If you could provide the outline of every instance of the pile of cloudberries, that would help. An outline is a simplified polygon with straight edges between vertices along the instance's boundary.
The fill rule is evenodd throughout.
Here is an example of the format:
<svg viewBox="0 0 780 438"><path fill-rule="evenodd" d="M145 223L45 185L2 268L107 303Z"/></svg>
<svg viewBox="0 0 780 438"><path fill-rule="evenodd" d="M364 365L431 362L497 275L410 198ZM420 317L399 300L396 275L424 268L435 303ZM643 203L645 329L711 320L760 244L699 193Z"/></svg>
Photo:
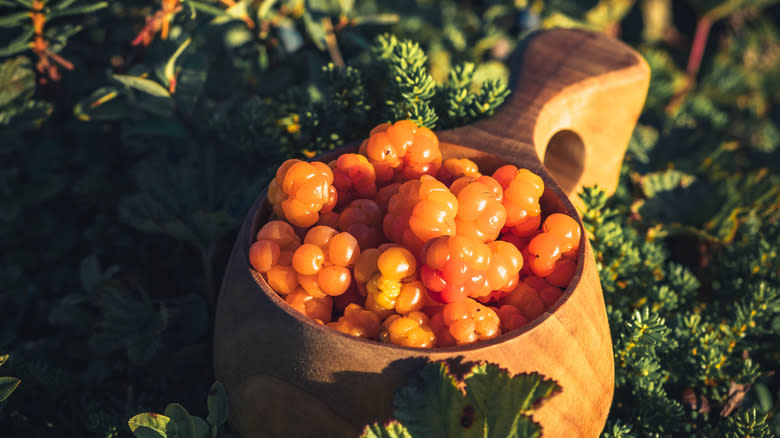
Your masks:
<svg viewBox="0 0 780 438"><path fill-rule="evenodd" d="M249 252L249 263L288 304L317 322L350 335L408 347L428 348L469 344L520 328L540 315L557 301L573 277L581 234L578 222L563 213L543 214L539 201L545 189L542 179L531 171L510 165L501 166L491 175L482 175L475 163L465 158L443 160L435 133L408 120L376 126L360 147L358 154L348 153L329 163L288 160L279 167L267 193L276 219L264 224Z"/></svg>

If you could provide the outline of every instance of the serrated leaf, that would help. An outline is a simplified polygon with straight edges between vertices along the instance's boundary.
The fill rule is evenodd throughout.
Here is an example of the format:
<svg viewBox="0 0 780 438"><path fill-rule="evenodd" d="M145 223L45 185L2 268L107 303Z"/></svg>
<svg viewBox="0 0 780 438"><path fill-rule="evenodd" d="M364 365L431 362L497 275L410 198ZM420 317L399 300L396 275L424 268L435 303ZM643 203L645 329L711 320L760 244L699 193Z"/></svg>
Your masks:
<svg viewBox="0 0 780 438"><path fill-rule="evenodd" d="M168 325L168 315L166 306L160 302L154 302L141 290L130 290L123 283L115 280L108 280L100 283L90 295L92 303L98 307L100 317L95 325L95 329L89 340L89 347L97 354L108 354L118 351L125 351L130 362L136 365L145 364L159 352L162 345L162 334Z"/></svg>
<svg viewBox="0 0 780 438"><path fill-rule="evenodd" d="M32 68L31 63L27 57L16 57L18 58L8 59L0 65L0 107L7 105L17 99L27 99L31 97L35 89L35 74Z"/></svg>
<svg viewBox="0 0 780 438"><path fill-rule="evenodd" d="M542 428L529 417L530 413L560 389L557 383L538 374L523 374L512 376L494 364L474 364L461 382L450 374L447 364L439 363L428 363L414 380L397 391L394 401L394 415L408 430L412 436L524 438L539 436Z"/></svg>
<svg viewBox="0 0 780 438"><path fill-rule="evenodd" d="M412 438L412 436L406 428L400 423L396 421L391 421L383 425L378 423L371 424L365 427L360 438Z"/></svg>
<svg viewBox="0 0 780 438"><path fill-rule="evenodd" d="M32 127L36 128L52 113L52 106L48 102L29 100L18 106L13 106L0 110L0 127L9 125L11 130L22 131Z"/></svg>
<svg viewBox="0 0 780 438"><path fill-rule="evenodd" d="M0 377L0 402L4 401L16 390L22 380L14 377L5 377Z"/></svg>
<svg viewBox="0 0 780 438"><path fill-rule="evenodd" d="M541 427L530 419L529 413L535 409L545 400L562 390L553 380L546 380L539 374L522 374L510 376L508 372L493 364L480 364L473 367L464 380L466 387L466 397L473 404L479 420L473 427L487 431L484 436L499 438L537 437L541 432ZM484 427L477 427L481 422Z"/></svg>
<svg viewBox="0 0 780 438"><path fill-rule="evenodd" d="M216 381L212 386L209 391L207 402L208 411L207 422L215 429L222 425L227 419L229 412L229 401L224 386L221 382Z"/></svg>
<svg viewBox="0 0 780 438"><path fill-rule="evenodd" d="M170 418L171 422L175 423L177 433L176 438L197 438L194 423L191 416L184 407L177 403L170 403L165 409L164 414Z"/></svg>
<svg viewBox="0 0 780 438"><path fill-rule="evenodd" d="M167 437L168 424L170 423L171 419L165 415L149 412L137 414L128 420L128 424L132 432L136 434L137 437L149 436L149 431L145 430L146 429L156 432L160 436ZM141 435L135 432L139 429L141 429L141 433L146 435Z"/></svg>
<svg viewBox="0 0 780 438"><path fill-rule="evenodd" d="M137 229L148 233L163 234L168 235L178 240L197 244L198 240L196 236L187 224L177 218L176 213L167 206L155 199L149 193L141 193L120 199L118 207L119 217L121 221Z"/></svg>
<svg viewBox="0 0 780 438"><path fill-rule="evenodd" d="M467 403L460 389L456 380L450 373L446 364L440 362L426 365L418 375L414 377L412 381L398 390L393 401L394 415L401 423L405 425L413 436L432 436L451 437L464 436L464 429L460 421Z"/></svg>

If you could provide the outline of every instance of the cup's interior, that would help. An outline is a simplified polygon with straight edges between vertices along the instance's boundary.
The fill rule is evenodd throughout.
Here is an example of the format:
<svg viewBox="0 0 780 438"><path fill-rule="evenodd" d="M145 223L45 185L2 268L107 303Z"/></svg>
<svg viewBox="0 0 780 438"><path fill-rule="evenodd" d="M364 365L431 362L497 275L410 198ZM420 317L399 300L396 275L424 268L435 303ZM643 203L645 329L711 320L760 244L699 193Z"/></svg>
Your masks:
<svg viewBox="0 0 780 438"><path fill-rule="evenodd" d="M582 274L585 250L584 245L585 234L583 231L577 256L577 267L570 283L556 303L535 319L519 329L501 335L496 338L468 345L451 347L435 347L435 351L450 352L463 351L499 343L521 335L531 330L551 314L574 292ZM335 336L342 336L355 342L366 342L388 348L415 351L419 353L420 349L405 347L354 337L317 323L288 305L282 297L272 290L261 274L253 269L249 264L247 251L247 261L251 275L262 291L282 310L304 324L311 325L330 332ZM491 174L502 165L513 164L522 168L522 163L514 163L510 160L472 148L442 143L441 148L443 159L454 157L459 158L467 158L475 162L483 174ZM544 180L545 190L539 204L544 214L563 213L575 218L582 225L576 210L560 188L549 174L544 171L533 170ZM264 191L262 200L253 218L246 248L250 247L255 241L257 233L264 224L271 220L272 209ZM352 145L336 149L318 156L312 160L327 162L334 160L343 153L357 153L358 145Z"/></svg>

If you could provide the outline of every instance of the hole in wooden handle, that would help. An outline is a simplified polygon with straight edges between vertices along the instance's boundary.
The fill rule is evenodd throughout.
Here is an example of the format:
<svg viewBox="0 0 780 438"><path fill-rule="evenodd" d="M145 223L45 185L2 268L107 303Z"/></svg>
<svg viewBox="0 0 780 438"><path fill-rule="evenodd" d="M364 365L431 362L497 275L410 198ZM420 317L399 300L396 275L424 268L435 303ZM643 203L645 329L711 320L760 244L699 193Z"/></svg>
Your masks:
<svg viewBox="0 0 780 438"><path fill-rule="evenodd" d="M543 161L544 165L566 195L569 196L576 190L584 172L586 155L584 142L578 134L570 130L563 129L559 131L550 139L545 150Z"/></svg>

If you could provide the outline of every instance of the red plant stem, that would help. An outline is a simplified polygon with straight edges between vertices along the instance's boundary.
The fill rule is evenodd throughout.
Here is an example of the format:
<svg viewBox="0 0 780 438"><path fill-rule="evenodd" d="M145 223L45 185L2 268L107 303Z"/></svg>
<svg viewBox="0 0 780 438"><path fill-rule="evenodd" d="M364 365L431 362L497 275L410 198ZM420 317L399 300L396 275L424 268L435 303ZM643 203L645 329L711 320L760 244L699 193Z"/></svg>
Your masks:
<svg viewBox="0 0 780 438"><path fill-rule="evenodd" d="M706 45L710 29L713 21L705 15L698 20L694 37L691 48L686 71L688 76L691 81L694 80L699 70Z"/></svg>

